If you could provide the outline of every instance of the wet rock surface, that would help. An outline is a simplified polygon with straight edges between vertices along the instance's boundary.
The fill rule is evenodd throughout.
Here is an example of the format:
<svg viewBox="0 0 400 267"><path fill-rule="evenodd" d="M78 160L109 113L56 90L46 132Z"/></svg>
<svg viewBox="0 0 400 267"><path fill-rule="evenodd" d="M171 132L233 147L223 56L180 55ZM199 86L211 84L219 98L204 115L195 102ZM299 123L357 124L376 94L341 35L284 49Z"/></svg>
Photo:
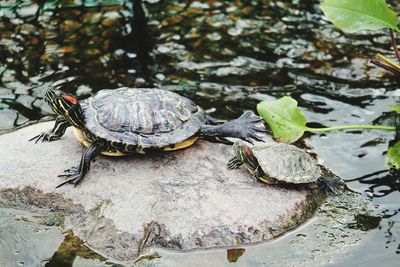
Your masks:
<svg viewBox="0 0 400 267"><path fill-rule="evenodd" d="M58 176L63 170L79 163L83 148L74 138L70 128L60 141L36 144L27 141L33 136L52 127L53 121L31 126L0 136L0 146L7 155L0 162L0 205L32 211L44 210L62 214L64 218L64 227L71 230L91 247L105 256L124 261L134 261L146 248L157 247L181 250L218 247L252 243L271 239L297 226L311 216L323 197L320 189L306 187L286 188L278 186L269 186L253 181L246 169L228 170L225 163L233 156L232 147L200 140L188 149L156 155L135 155L123 158L98 157L92 164L90 172L77 187L67 185L58 189L54 187L62 181Z"/></svg>

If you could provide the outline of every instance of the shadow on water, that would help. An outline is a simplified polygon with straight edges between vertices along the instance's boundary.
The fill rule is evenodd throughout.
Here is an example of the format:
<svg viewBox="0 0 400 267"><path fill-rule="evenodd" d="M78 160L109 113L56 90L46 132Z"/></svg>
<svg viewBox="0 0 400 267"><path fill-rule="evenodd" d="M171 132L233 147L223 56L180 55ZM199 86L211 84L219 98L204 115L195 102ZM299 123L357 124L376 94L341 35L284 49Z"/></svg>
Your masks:
<svg viewBox="0 0 400 267"><path fill-rule="evenodd" d="M383 170L375 172L360 177L349 180L346 181L349 182L357 181L363 184L369 185L369 192L371 197L375 198L384 197L392 193L398 193L400 190L400 173L396 170Z"/></svg>
<svg viewBox="0 0 400 267"><path fill-rule="evenodd" d="M148 30L147 23L147 19L144 12L141 0L132 0L133 4L133 13L134 15L130 23L132 30L131 34L128 34L126 38L128 40L122 44L128 44L128 46L125 45L125 51L136 52L138 59L142 69L143 73L147 80L151 78L151 75L148 66L152 64L152 61L150 56L150 52L153 48L153 43L150 37Z"/></svg>
<svg viewBox="0 0 400 267"><path fill-rule="evenodd" d="M5 78L7 83L7 72L11 72L12 78L24 84L33 83L31 87L40 86L41 83L58 81L57 86L61 89L75 94L78 85L85 85L100 89L106 87L116 87L122 82L134 85L135 77L142 77L140 71L148 72L147 65L150 61L149 50L151 45L146 33L146 20L140 1L125 2L119 1L109 1L109 5L88 1L80 4L73 1L56 1L44 3L40 2L23 2L7 9L3 9L1 37L2 41L0 61L3 69L3 85Z"/></svg>
<svg viewBox="0 0 400 267"><path fill-rule="evenodd" d="M319 1L252 1L248 0L232 1L124 1L120 0L96 1L0 1L0 134L52 114L43 101L43 90L54 87L85 98L104 88L157 86L176 91L193 99L204 108L215 110L215 116L224 119L234 118L245 109L253 109L260 100L270 100L288 94L298 101L311 125L360 124L395 124L387 107L398 104L398 81L367 62L378 52L390 56L390 39L385 32L361 32L348 37L325 21L319 8ZM315 259L327 257L322 264L333 264L338 261L333 255L341 258L345 263L394 266L397 262L399 227L398 202L399 174L388 170L385 155L387 144L393 137L392 133L354 131L316 135L308 134L304 140L307 146L311 147L321 162L344 179L353 190L363 193L381 213L377 215L352 210L349 199L344 206L348 213L340 213L341 201L324 205L335 205L335 211L326 213L333 219L321 223L318 218L304 227L271 244L246 247L245 252L237 248L215 252L197 252L190 256L161 253L163 263L172 266L178 258L188 262L210 260L219 266L229 261L257 265L262 263L278 267L279 261L306 265L305 254ZM338 252L343 244L357 248L340 256ZM61 264L57 252L49 263ZM397 1L388 1L399 11ZM359 240L369 240L368 245ZM300 244L306 244L302 250ZM272 254L265 255L266 250Z"/></svg>

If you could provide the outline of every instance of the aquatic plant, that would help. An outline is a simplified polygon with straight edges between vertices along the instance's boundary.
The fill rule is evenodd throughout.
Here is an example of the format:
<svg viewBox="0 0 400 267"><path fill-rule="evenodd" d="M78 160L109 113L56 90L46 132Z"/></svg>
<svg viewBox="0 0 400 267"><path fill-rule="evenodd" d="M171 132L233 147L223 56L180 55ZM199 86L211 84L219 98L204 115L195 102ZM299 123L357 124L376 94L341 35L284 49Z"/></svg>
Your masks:
<svg viewBox="0 0 400 267"><path fill-rule="evenodd" d="M278 141L291 143L296 141L302 137L305 132L324 132L337 130L356 129L371 129L396 131L395 140L391 142L387 154L389 167L393 169L400 169L400 130L397 124L396 127L383 125L349 125L318 128L307 127L307 118L298 106L296 100L286 96L274 101L263 101L256 106L259 113L264 119L271 129L274 137ZM321 4L321 8L327 19L333 23L338 28L347 33L354 33L361 30L376 30L389 28L393 49L397 58L400 63L400 54L397 48L394 31L399 32L397 14L387 6L385 0L326 0ZM400 65L393 62L389 59L379 53L375 59L370 60L372 63L389 71L396 75L400 76ZM400 113L400 105L393 108L397 120Z"/></svg>
<svg viewBox="0 0 400 267"><path fill-rule="evenodd" d="M385 130L396 132L395 140L388 150L388 164L391 169L400 169L400 139L398 135L400 127L398 125L394 126L380 125L346 125L329 127L315 128L307 126L307 118L299 107L296 100L287 96L285 96L279 99L271 101L262 101L257 106L257 111L269 126L275 139L280 142L292 143L298 140L303 136L305 132L310 132L315 133L332 131L337 130L360 129ZM400 112L400 106L392 107L397 117Z"/></svg>
<svg viewBox="0 0 400 267"><path fill-rule="evenodd" d="M327 19L333 23L338 28L347 33L354 33L361 30L370 30L389 29L391 38L391 44L397 59L400 63L400 54L397 47L394 31L400 32L398 25L398 20L396 12L390 9L384 0L325 0L321 5L322 10ZM386 57L378 53L375 58L370 62L400 77L400 66Z"/></svg>
<svg viewBox="0 0 400 267"><path fill-rule="evenodd" d="M297 104L296 100L290 97L285 96L277 100L271 101L262 101L257 106L258 113L262 116L272 131L274 137L277 141L291 143L300 139L306 131L315 133L332 131L337 130L360 129L369 129L395 131L396 133L395 139L390 144L387 152L388 164L389 168L394 169L400 169L400 141L399 134L400 130L398 126L374 125L348 125L318 128L307 127L307 120L304 114ZM396 115L400 114L400 106L396 106L391 108L395 111Z"/></svg>
<svg viewBox="0 0 400 267"><path fill-rule="evenodd" d="M257 106L257 111L264 119L271 129L276 140L283 142L291 143L296 141L301 138L306 131L315 133L320 132L324 132L337 130L356 129L373 129L395 131L397 127L381 125L349 125L329 127L319 128L314 128L306 126L307 120L304 114L297 104L296 100L290 97L285 96L277 100L271 101L262 101Z"/></svg>

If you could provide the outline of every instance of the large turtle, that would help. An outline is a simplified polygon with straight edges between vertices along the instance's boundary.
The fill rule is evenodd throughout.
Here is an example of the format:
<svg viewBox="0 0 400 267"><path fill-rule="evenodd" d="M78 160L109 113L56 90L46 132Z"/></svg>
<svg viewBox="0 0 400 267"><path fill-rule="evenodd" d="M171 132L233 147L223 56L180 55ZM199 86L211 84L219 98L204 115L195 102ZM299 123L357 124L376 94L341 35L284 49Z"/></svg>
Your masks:
<svg viewBox="0 0 400 267"><path fill-rule="evenodd" d="M315 182L319 180L333 193L337 194L344 190L345 185L342 180L338 177L331 173L325 173L322 175L321 169L316 160L307 153L293 145L283 143L272 145L257 145L251 148L240 140L235 142L233 146L235 155L228 163L228 169L235 169L244 164L253 175L254 179L261 181L267 184L280 184L284 183L293 184L302 184Z"/></svg>
<svg viewBox="0 0 400 267"><path fill-rule="evenodd" d="M88 171L92 160L101 153L106 155L115 156L159 150L167 151L179 149L189 146L195 142L199 136L218 141L229 143L225 137L236 137L247 141L260 140L265 131L262 119L251 112L246 112L236 119L222 124L212 125L204 111L197 105L187 98L170 91L158 89L132 88L121 88L114 90L101 90L94 96L79 102L75 96L60 91L48 90L45 95L45 100L58 115L53 129L35 136L31 140L53 141L58 139L64 134L67 127L72 126L79 141L87 147L84 152L79 165L66 170L62 176L67 177L66 181L56 187L59 187L67 183L78 184Z"/></svg>

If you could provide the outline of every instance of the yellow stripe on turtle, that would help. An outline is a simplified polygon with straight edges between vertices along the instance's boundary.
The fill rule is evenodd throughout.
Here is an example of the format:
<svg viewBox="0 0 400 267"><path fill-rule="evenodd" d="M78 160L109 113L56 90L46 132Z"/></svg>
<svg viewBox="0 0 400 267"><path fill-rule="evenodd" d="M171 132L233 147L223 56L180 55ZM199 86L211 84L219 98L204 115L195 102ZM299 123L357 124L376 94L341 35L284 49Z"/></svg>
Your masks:
<svg viewBox="0 0 400 267"><path fill-rule="evenodd" d="M262 177L259 177L258 179L266 184L274 184L272 183L268 180Z"/></svg>
<svg viewBox="0 0 400 267"><path fill-rule="evenodd" d="M167 151L172 151L182 149L188 147L192 145L197 141L198 137L199 136L193 136L183 141L172 146L168 146L161 149ZM77 140L86 147L88 147L91 143L87 140L82 131L74 127L73 132ZM107 156L124 156L132 153L126 153L119 151L115 152L105 151L100 153Z"/></svg>
<svg viewBox="0 0 400 267"><path fill-rule="evenodd" d="M197 141L198 137L199 136L193 136L183 141L172 146L168 146L163 148L164 151L172 151L182 149L188 147L192 145Z"/></svg>
<svg viewBox="0 0 400 267"><path fill-rule="evenodd" d="M92 143L88 141L85 136L84 136L82 131L74 127L73 130L73 132L77 140L86 147L87 147ZM124 156L128 154L129 153L124 153L119 151L115 152L104 151L100 153L103 155L110 156Z"/></svg>

